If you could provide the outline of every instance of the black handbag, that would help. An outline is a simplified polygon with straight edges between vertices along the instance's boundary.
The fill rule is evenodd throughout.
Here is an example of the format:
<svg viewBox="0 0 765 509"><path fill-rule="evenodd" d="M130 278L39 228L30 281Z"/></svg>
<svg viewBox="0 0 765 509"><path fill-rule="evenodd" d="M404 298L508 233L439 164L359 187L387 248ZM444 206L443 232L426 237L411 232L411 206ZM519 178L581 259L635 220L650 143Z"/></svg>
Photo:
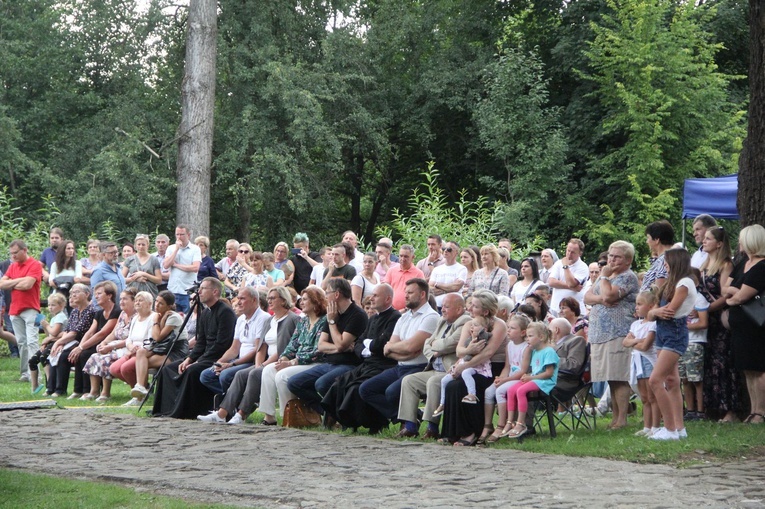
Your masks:
<svg viewBox="0 0 765 509"><path fill-rule="evenodd" d="M177 331L172 331L167 337L162 340L158 342L152 339L145 339L143 345L145 349L157 355L167 355L170 349L177 334Z"/></svg>
<svg viewBox="0 0 765 509"><path fill-rule="evenodd" d="M743 304L740 305L745 315L754 323L761 328L765 326L765 291L762 292Z"/></svg>

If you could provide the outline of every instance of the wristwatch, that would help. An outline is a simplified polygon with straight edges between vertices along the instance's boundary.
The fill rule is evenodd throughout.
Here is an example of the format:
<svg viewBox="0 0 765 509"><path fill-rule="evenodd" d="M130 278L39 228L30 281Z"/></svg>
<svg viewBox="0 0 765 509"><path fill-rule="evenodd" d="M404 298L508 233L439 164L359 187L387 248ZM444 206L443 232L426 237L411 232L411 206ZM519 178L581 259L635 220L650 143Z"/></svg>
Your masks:
<svg viewBox="0 0 765 509"><path fill-rule="evenodd" d="M567 270L565 269L569 269L569 265L562 265L562 269Z"/></svg>
<svg viewBox="0 0 765 509"><path fill-rule="evenodd" d="M334 320L328 320L328 323L331 325L335 325L336 323L336 321Z"/></svg>

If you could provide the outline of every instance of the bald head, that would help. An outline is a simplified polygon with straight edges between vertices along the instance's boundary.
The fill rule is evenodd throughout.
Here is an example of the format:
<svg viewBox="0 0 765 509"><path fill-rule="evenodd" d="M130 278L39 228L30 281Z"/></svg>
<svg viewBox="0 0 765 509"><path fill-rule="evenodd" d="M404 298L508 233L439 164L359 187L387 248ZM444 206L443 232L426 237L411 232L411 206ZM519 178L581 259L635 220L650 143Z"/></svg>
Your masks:
<svg viewBox="0 0 765 509"><path fill-rule="evenodd" d="M554 318L548 327L550 331L554 341L559 340L564 337L571 334L572 327L569 321L563 318Z"/></svg>
<svg viewBox="0 0 765 509"><path fill-rule="evenodd" d="M393 288L385 282L377 286L373 291L371 295L371 302L374 309L379 313L384 311L391 307L394 293Z"/></svg>
<svg viewBox="0 0 765 509"><path fill-rule="evenodd" d="M454 323L458 318L464 314L465 310L465 302L463 297L458 293L449 293L444 298L442 304L442 317L449 323Z"/></svg>

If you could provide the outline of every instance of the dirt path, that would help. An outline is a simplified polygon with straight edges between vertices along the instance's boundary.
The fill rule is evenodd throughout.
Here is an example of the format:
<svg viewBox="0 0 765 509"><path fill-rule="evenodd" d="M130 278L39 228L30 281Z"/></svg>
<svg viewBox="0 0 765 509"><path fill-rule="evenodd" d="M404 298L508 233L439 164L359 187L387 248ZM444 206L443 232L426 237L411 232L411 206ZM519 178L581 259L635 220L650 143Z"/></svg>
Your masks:
<svg viewBox="0 0 765 509"><path fill-rule="evenodd" d="M205 501L270 508L352 508L494 507L511 504L516 507L556 508L591 507L765 507L765 460L709 465L680 469L598 459L540 455L508 450L462 449L428 444L255 426L218 426L189 421L138 418L131 415L51 409L0 412L0 465L64 476L115 481L166 494Z"/></svg>

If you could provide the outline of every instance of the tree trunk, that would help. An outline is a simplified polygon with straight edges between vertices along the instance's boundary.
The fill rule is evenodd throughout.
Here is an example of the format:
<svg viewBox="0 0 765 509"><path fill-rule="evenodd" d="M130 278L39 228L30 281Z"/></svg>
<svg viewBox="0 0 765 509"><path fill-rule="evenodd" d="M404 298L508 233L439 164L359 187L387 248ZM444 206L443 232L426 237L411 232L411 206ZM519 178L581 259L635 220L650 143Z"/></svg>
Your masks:
<svg viewBox="0 0 765 509"><path fill-rule="evenodd" d="M189 9L185 71L182 87L182 117L179 129L179 154L177 166L177 219L179 224L186 224L191 227L193 236L209 235L211 167L214 119L217 22L216 0L190 0Z"/></svg>
<svg viewBox="0 0 765 509"><path fill-rule="evenodd" d="M755 223L765 225L765 8L760 0L749 0L750 50L749 76L750 98L748 113L748 130L739 161L738 192L737 203L742 225L747 226Z"/></svg>

